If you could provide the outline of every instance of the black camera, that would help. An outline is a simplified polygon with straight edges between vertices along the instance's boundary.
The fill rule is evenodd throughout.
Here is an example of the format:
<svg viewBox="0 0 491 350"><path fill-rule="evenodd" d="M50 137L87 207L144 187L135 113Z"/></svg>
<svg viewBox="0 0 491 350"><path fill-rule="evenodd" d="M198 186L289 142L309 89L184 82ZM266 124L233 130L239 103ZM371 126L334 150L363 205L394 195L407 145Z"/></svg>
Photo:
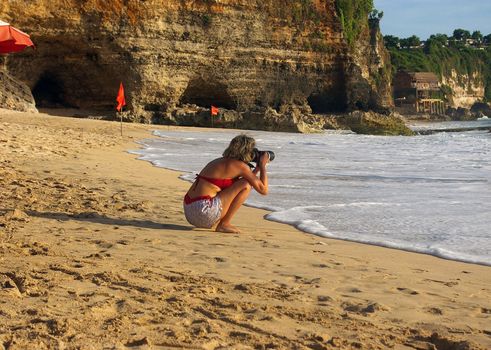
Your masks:
<svg viewBox="0 0 491 350"><path fill-rule="evenodd" d="M269 161L273 161L275 157L275 156L274 152L270 151L261 151L256 148L254 148L253 151L253 157L252 162L256 163L257 164L259 162L260 158L264 153L268 153L269 155Z"/></svg>

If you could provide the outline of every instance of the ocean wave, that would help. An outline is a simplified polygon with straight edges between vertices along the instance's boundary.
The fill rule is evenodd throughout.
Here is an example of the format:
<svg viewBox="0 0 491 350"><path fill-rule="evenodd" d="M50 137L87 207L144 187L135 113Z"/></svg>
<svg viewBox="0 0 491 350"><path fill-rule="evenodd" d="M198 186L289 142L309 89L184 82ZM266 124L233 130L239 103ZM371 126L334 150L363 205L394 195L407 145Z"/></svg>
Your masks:
<svg viewBox="0 0 491 350"><path fill-rule="evenodd" d="M287 143L290 145L294 145L311 146L325 146L328 144L321 142L305 142L291 141Z"/></svg>
<svg viewBox="0 0 491 350"><path fill-rule="evenodd" d="M274 212L265 216L266 219L272 221L290 225L306 233L313 234L322 237L372 245L428 255L451 260L488 266L491 266L491 258L483 256L475 256L438 247L432 246L419 246L412 244L367 238L361 236L355 239L341 233L331 231L323 225L312 219L297 219L291 216L292 210L286 210L282 212Z"/></svg>
<svg viewBox="0 0 491 350"><path fill-rule="evenodd" d="M362 207L381 206L387 206L389 207L400 206L403 204L397 203L377 202L355 202L351 203L347 203L329 204L328 207Z"/></svg>
<svg viewBox="0 0 491 350"><path fill-rule="evenodd" d="M375 181L398 182L412 182L433 183L437 182L446 183L485 183L489 181L486 179L479 179L457 178L439 178L412 176L390 176L367 174L368 175L342 174L322 174L321 177L325 178L343 180Z"/></svg>

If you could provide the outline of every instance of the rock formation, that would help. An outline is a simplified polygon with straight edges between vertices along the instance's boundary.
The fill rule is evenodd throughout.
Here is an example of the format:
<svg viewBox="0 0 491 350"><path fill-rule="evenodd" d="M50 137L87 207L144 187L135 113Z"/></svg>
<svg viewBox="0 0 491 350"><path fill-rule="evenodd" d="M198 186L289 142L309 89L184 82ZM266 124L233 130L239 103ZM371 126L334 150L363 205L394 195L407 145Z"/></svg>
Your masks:
<svg viewBox="0 0 491 350"><path fill-rule="evenodd" d="M243 126L252 122L244 117L262 119L262 126L279 114L285 130L297 122L298 111L322 114L358 109L386 110L391 104L389 74L384 73L388 58L377 29L369 29L367 20L358 24L362 29L354 47L348 45L336 8L336 0L192 0L188 1L130 0L39 0L35 1L9 1L0 3L0 18L9 21L31 34L37 50L18 54L8 60L9 72L26 83L32 90L38 107L55 107L96 108L113 111L120 80L125 84L129 112L125 118L137 121L186 123L178 115L185 106L195 106L199 109L209 108L212 104L224 110L242 114Z"/></svg>
<svg viewBox="0 0 491 350"><path fill-rule="evenodd" d="M442 84L447 86L452 92L448 96L451 107L458 108L464 108L469 109L476 103L483 100L485 95L485 91L484 78L480 72L475 72L471 75L465 75L457 73L454 69L450 74L442 76Z"/></svg>
<svg viewBox="0 0 491 350"><path fill-rule="evenodd" d="M33 112L37 112L34 99L28 86L22 82L13 77L1 68L1 61L0 64L0 108L20 111Z"/></svg>
<svg viewBox="0 0 491 350"><path fill-rule="evenodd" d="M346 75L346 90L349 110L373 110L384 113L388 113L393 106L393 101L391 85L392 83L391 78L390 55L384 46L384 42L380 30L378 20L371 20L369 26L365 26L354 44L350 49L350 54L348 55L349 63Z"/></svg>

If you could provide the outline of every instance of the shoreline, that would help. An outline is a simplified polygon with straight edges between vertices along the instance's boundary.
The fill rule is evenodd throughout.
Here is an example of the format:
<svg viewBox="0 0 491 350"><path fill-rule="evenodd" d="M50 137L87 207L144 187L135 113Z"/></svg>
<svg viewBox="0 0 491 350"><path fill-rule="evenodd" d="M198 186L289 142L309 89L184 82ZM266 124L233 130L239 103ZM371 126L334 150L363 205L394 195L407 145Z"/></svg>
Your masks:
<svg viewBox="0 0 491 350"><path fill-rule="evenodd" d="M491 263L486 261L484 257L465 256L465 253L452 251L442 252L440 248L425 249L424 247L416 247L406 246L402 243L384 242L379 242L368 239L356 239L344 238L341 236L329 235L325 235L313 229L305 228L305 220L297 221L291 221L274 218L274 214L278 212L265 204L251 203L246 202L244 205L252 208L265 210L269 212L264 217L265 220L285 224L302 233L324 238L369 245L413 253L427 255L446 260L459 262L469 264L473 264L487 267L491 267ZM139 153L140 150L145 150L145 140L153 138L165 140L157 134L152 133L152 137L147 138L136 142L139 146L139 150L133 150L127 151L131 154L135 154L138 160L142 160L157 168L179 172L179 179L187 183L192 181L185 178L188 175L193 172L186 172L181 169L167 167L163 165L154 164L154 160L149 159L145 159L145 154ZM203 129L203 133L212 132L216 132L216 129ZM223 131L230 131L228 128ZM195 130L192 128L185 130ZM328 229L323 227L326 231ZM241 130L237 130L239 133Z"/></svg>
<svg viewBox="0 0 491 350"><path fill-rule="evenodd" d="M491 267L491 263L478 262L464 259L465 258L452 258L442 255L434 254L415 249L406 248L391 246L391 243L375 243L367 241L359 241L346 238L331 236L325 236L316 233L303 230L295 225L295 224L269 218L267 216L276 212L265 206L261 206L252 204L244 203L243 206L254 209L267 211L267 214L262 218L265 220L289 226L300 233L311 235L321 238L330 240L334 240L365 245L388 249L404 252L425 255L440 259L466 264L475 265L486 267ZM186 173L179 170L157 166L148 161L137 158L134 159L150 163L152 166L169 171L178 173L178 179L186 183L190 183L190 181L182 178Z"/></svg>
<svg viewBox="0 0 491 350"><path fill-rule="evenodd" d="M405 349L426 346L467 346L473 349L491 348L489 321L491 317L491 279L489 267L452 261L421 254L305 234L291 226L262 219L268 211L247 207L237 213L237 224L245 233L227 235L191 228L182 217L181 201L188 184L178 178L178 172L156 167L148 162L135 162L137 155L126 153L144 135L148 136L156 126L125 124L125 138L120 140L118 123L0 111L0 183L9 190L1 194L0 220L6 220L5 234L0 233L0 343L12 349L34 346L41 348L101 346L175 347L213 349L221 347L332 348L386 348Z"/></svg>

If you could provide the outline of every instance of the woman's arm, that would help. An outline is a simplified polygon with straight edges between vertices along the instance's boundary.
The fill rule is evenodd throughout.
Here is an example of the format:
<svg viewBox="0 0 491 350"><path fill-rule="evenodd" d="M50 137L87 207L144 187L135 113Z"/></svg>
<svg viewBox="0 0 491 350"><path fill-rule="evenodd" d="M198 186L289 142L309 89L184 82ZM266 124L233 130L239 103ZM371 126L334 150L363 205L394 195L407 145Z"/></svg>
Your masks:
<svg viewBox="0 0 491 350"><path fill-rule="evenodd" d="M263 195L267 195L268 191L268 179L267 175L266 166L269 160L269 155L266 153L261 156L261 157L257 167L252 171L247 164L241 162L241 176L248 181L251 186L259 193ZM258 171L260 174L259 179L257 176Z"/></svg>

